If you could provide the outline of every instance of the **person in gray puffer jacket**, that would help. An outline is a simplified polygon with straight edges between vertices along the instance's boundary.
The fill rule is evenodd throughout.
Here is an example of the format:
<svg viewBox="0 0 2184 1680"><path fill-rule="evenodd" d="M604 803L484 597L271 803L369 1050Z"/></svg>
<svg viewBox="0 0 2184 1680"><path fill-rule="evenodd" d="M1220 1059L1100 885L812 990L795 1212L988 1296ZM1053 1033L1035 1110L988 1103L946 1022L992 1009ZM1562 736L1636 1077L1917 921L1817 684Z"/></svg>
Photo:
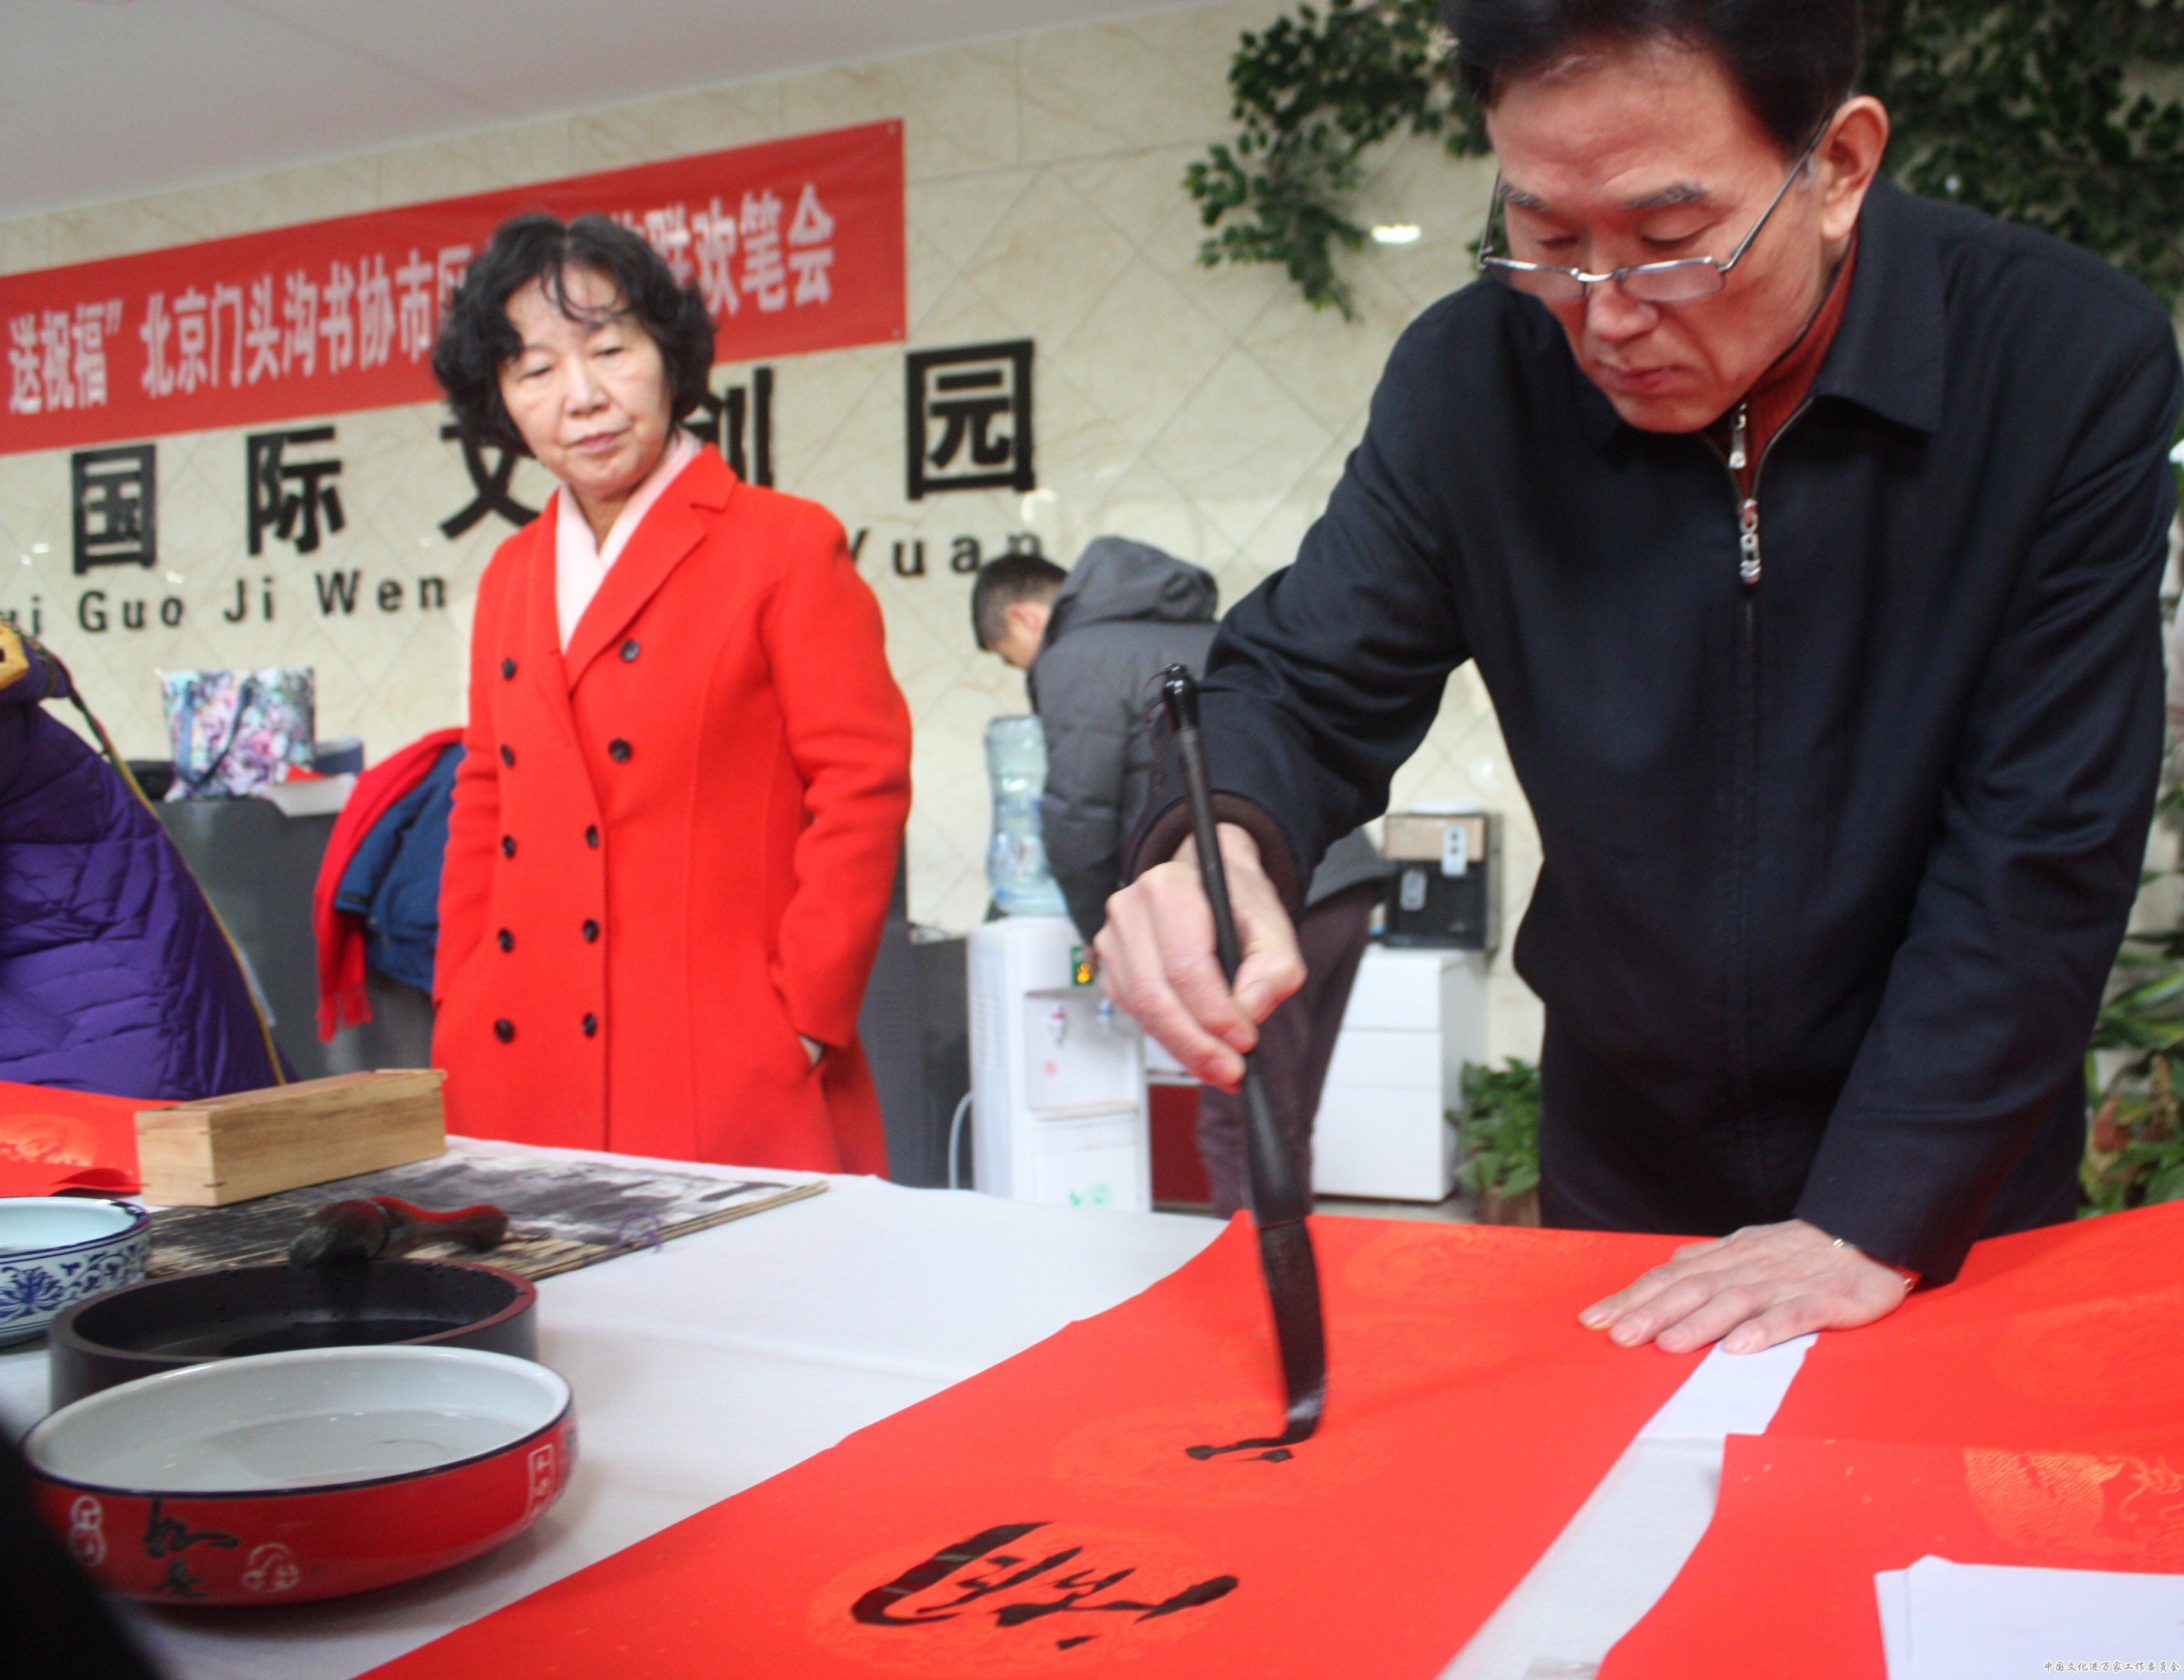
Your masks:
<svg viewBox="0 0 2184 1680"><path fill-rule="evenodd" d="M1091 541L1070 571L1037 554L1010 553L982 566L972 589L972 627L980 647L1026 673L1032 704L1044 725L1048 764L1041 826L1049 865L1088 947L1105 921L1106 899L1120 887L1124 847L1143 814L1154 778L1155 714L1160 672L1178 662L1201 674L1216 630L1217 585L1209 573L1149 545L1109 535ZM1262 1025L1261 1062L1278 1112L1308 1176L1312 1123L1385 871L1369 839L1359 830L1334 844L1311 882L1298 935L1309 975L1305 987ZM1225 1217L1249 1201L1242 1162L1242 1111L1237 1096L1208 1088L1201 1096L1198 1138L1216 1212Z"/></svg>

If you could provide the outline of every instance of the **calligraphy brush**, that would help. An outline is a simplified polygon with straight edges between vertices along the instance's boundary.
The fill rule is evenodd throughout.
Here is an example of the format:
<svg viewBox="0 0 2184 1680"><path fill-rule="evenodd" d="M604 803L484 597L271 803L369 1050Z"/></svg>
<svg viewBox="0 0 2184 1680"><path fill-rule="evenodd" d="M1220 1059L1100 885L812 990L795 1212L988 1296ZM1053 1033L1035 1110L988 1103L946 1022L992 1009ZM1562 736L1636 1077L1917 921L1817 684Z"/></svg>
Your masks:
<svg viewBox="0 0 2184 1680"><path fill-rule="evenodd" d="M1245 1154L1251 1204L1288 1396L1285 1430L1279 1437L1240 1442L1228 1448L1191 1448L1193 1457L1256 1448L1283 1449L1309 1438L1318 1426L1325 1406L1326 1370L1323 1310L1315 1253L1306 1221L1311 1195L1273 1115L1255 1051L1245 1054L1241 1089L1245 1116ZM1186 666L1168 666L1161 677L1162 701L1174 737L1195 837L1200 871L1214 921L1217 953L1225 979L1233 987L1242 957L1219 847L1195 677Z"/></svg>

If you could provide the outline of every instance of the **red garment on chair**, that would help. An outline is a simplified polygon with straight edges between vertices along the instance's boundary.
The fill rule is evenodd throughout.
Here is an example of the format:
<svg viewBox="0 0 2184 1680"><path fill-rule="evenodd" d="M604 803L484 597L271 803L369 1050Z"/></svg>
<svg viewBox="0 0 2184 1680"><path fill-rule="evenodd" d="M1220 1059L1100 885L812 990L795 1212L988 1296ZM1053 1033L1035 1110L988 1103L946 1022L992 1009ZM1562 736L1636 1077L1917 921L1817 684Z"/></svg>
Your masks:
<svg viewBox="0 0 2184 1680"><path fill-rule="evenodd" d="M335 822L315 883L313 920L316 941L319 993L318 1036L330 1040L342 1026L369 1022L373 1018L365 985L366 937L361 917L336 907L340 883L358 847L384 814L429 775L443 750L463 739L460 728L434 732L395 753L362 774Z"/></svg>
<svg viewBox="0 0 2184 1680"><path fill-rule="evenodd" d="M449 1129L473 1136L755 1166L880 1173L886 1155L877 1093L856 1034L856 1020L892 892L909 799L910 717L886 663L881 615L834 519L814 503L741 483L710 447L674 478L632 534L562 650L555 605L555 506L502 545L482 581L472 639L470 716L443 875L434 1061L445 1069ZM815 1070L797 1036L828 1047Z"/></svg>

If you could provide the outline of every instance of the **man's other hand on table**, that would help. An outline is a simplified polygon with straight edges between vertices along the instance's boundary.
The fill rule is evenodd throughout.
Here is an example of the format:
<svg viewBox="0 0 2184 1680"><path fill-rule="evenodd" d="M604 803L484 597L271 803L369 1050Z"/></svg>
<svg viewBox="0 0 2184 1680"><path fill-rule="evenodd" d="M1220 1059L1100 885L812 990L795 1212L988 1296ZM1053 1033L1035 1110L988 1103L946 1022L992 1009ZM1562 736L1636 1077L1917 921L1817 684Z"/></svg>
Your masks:
<svg viewBox="0 0 2184 1680"><path fill-rule="evenodd" d="M1858 1327L1884 1317L1903 1302L1915 1278L1827 1235L1805 1221L1744 1227L1724 1238L1685 1244L1671 1261L1646 1272L1628 1288L1585 1309L1579 1317L1587 1327L1604 1330L1619 1344L1635 1346L1651 1341L1669 1352L1685 1352L1718 1342L1730 1353L1752 1354L1813 1331Z"/></svg>

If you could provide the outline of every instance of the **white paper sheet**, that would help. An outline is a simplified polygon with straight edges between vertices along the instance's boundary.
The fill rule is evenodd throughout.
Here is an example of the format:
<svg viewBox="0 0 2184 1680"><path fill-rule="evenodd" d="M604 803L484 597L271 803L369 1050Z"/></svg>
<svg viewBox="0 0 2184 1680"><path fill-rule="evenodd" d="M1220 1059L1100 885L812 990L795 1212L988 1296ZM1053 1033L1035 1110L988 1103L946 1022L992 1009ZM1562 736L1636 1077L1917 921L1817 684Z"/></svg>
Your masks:
<svg viewBox="0 0 2184 1680"><path fill-rule="evenodd" d="M1719 1443L1726 1434L1763 1434L1817 1337L1808 1333L1753 1355L1730 1354L1717 1344L1692 1374L1641 1432L1638 1439L1706 1439Z"/></svg>
<svg viewBox="0 0 2184 1680"><path fill-rule="evenodd" d="M1905 1680L1913 1672L1908 1622L1908 1571L1892 1571L1877 1573L1875 1581L1886 1669L1892 1680Z"/></svg>
<svg viewBox="0 0 2184 1680"><path fill-rule="evenodd" d="M1719 1487L1724 1435L1763 1433L1816 1338L1808 1334L1752 1355L1713 1350L1639 1434L1545 1555L1444 1672L1441 1680L1555 1680L1592 1673L1611 1647L1645 1616L1672 1582L1711 1521Z"/></svg>
<svg viewBox="0 0 2184 1680"><path fill-rule="evenodd" d="M2184 1576L1963 1564L1929 1555L1903 1571L1877 1574L1875 1586L1890 1680L2042 1680L2056 1672L2176 1672L2184 1670Z"/></svg>

